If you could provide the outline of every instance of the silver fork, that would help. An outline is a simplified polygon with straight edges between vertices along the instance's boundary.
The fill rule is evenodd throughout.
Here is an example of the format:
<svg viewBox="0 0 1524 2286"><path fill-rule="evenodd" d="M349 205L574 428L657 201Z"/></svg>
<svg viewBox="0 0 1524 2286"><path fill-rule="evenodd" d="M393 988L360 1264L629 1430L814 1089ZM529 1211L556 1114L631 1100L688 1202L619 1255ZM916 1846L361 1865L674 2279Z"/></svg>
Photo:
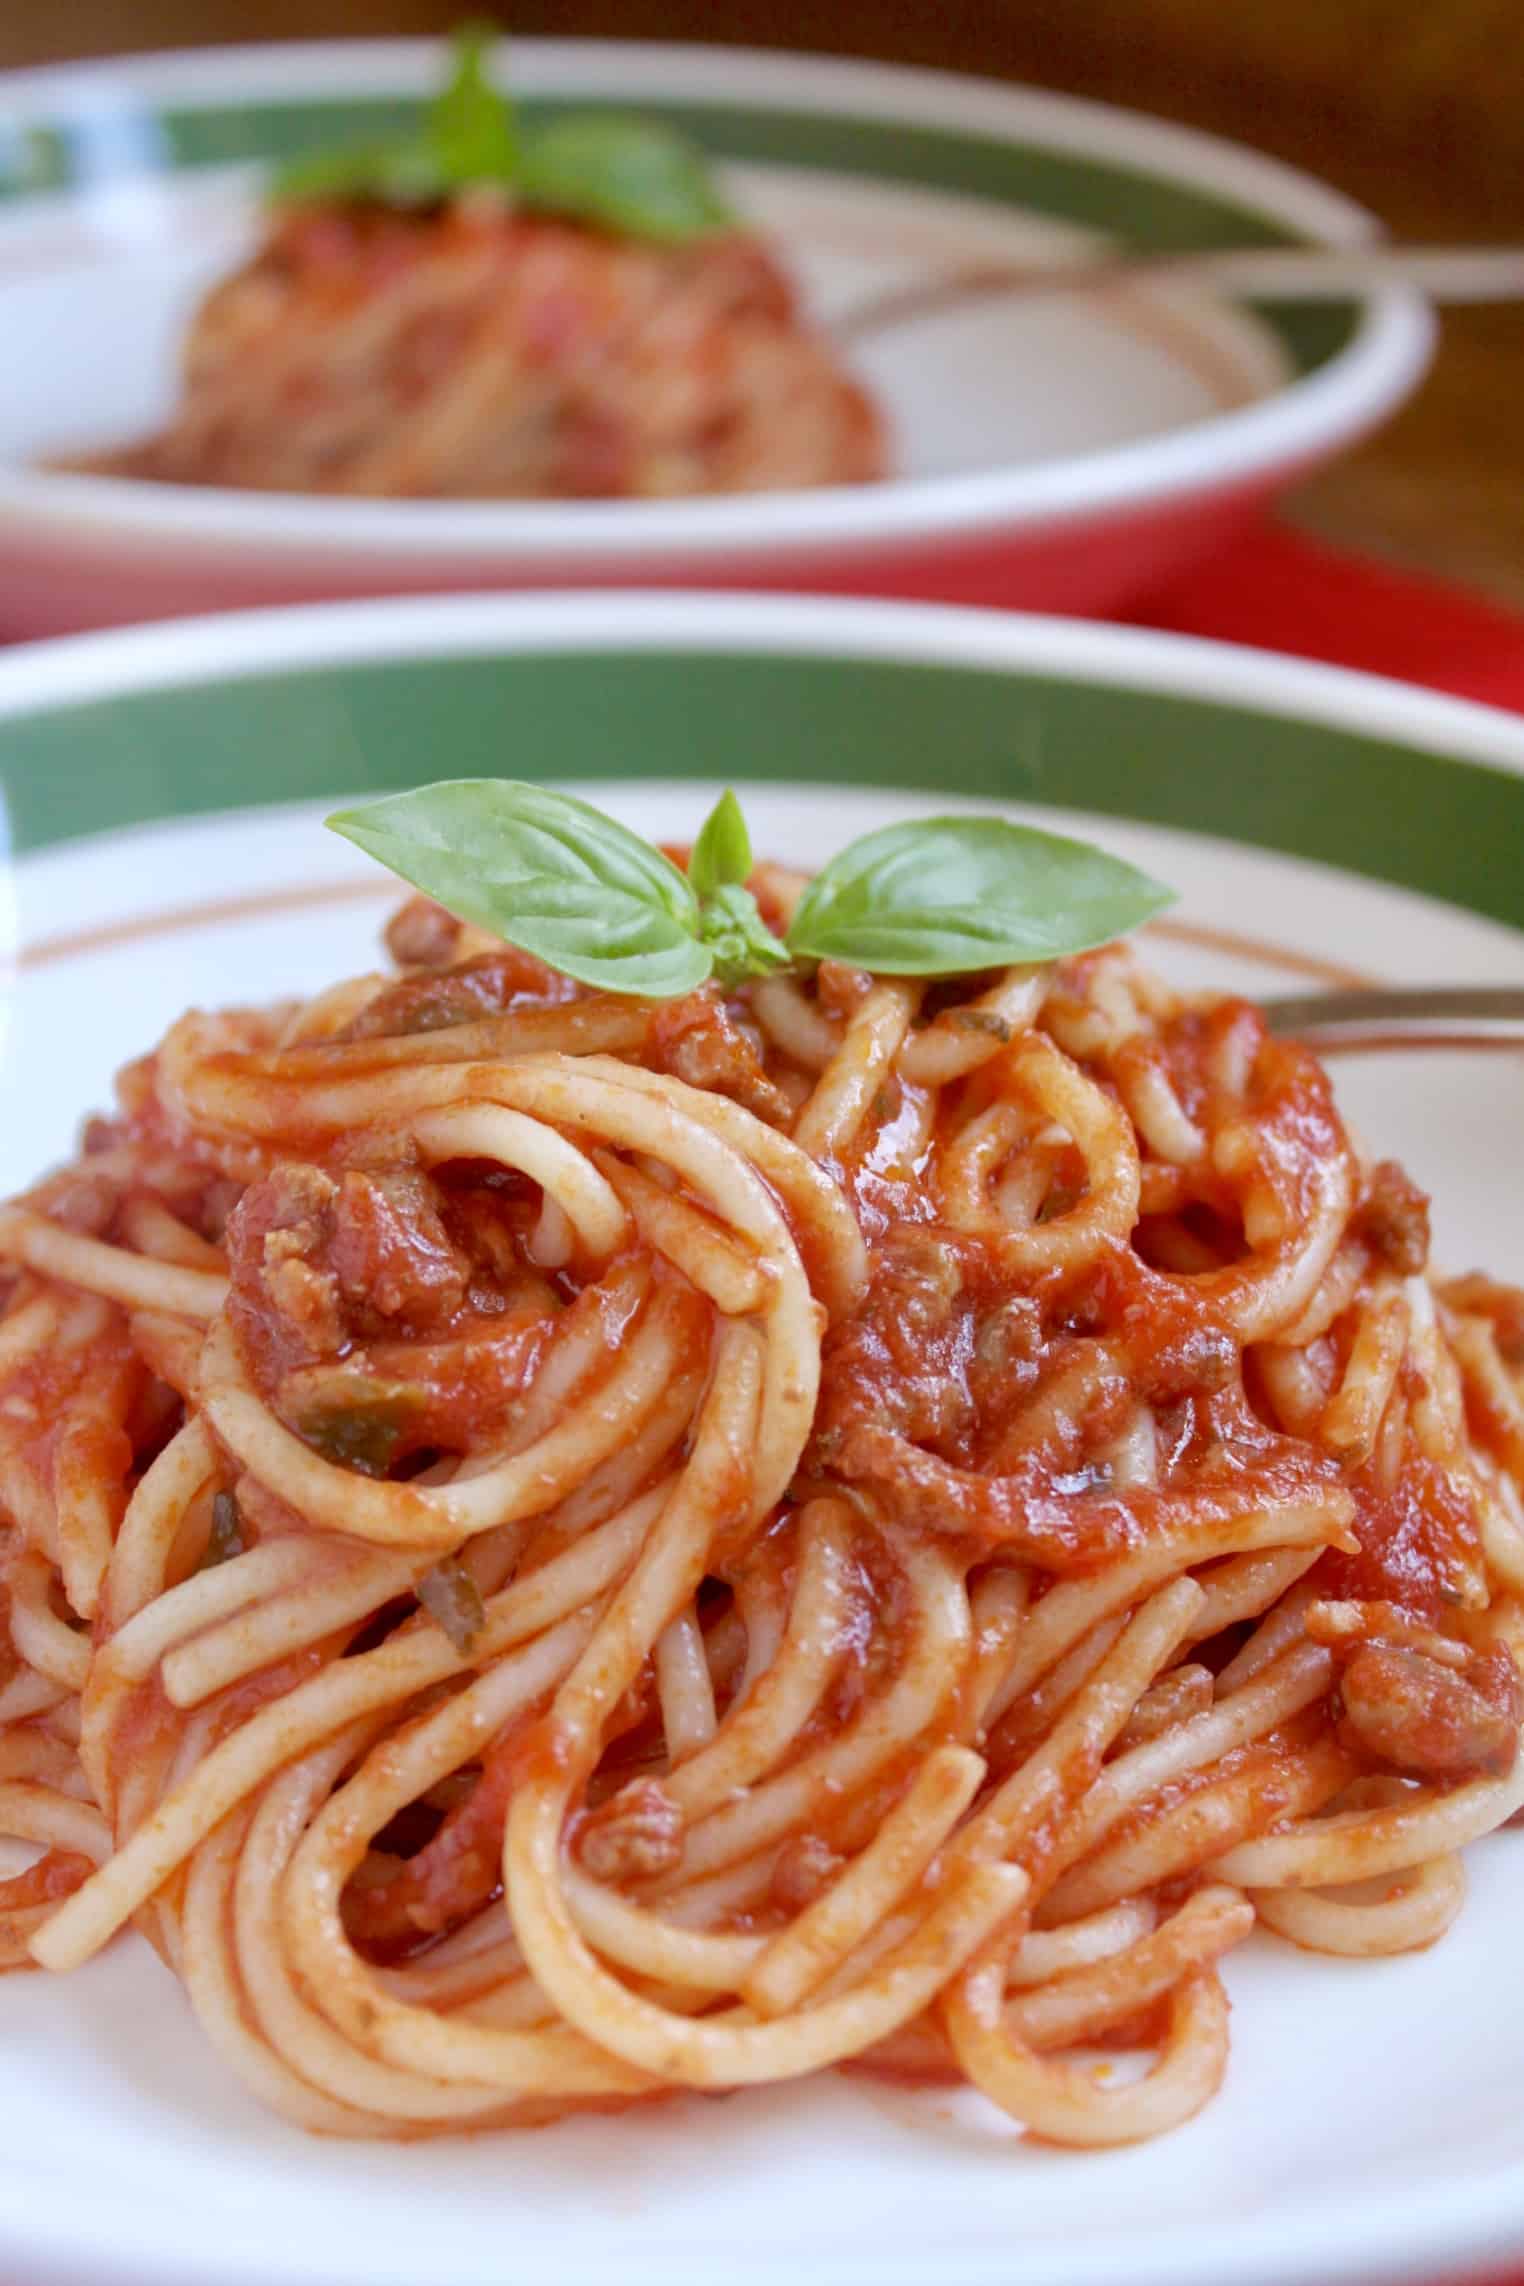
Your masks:
<svg viewBox="0 0 1524 2286"><path fill-rule="evenodd" d="M1420 1047L1426 1039L1434 1043L1492 1045L1502 1042L1524 1043L1524 986L1464 986L1435 988L1364 988L1267 999L1260 1003L1272 1032L1331 1047L1403 1038Z"/></svg>
<svg viewBox="0 0 1524 2286"><path fill-rule="evenodd" d="M1163 254L1098 243L1068 258L976 263L876 290L827 321L830 333L845 347L896 326L981 301L1072 293L1091 294L1130 285L1188 283L1224 294L1264 298L1341 299L1388 284L1410 285L1445 303L1508 301L1524 297L1524 246L1416 246L1378 242L1349 247L1238 248Z"/></svg>

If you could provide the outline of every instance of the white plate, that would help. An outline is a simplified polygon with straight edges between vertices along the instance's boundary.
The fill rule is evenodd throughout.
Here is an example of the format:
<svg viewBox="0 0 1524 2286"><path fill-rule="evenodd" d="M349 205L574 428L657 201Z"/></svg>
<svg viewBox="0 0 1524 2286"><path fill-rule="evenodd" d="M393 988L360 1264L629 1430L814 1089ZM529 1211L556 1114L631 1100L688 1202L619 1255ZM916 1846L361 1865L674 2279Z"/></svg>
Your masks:
<svg viewBox="0 0 1524 2286"><path fill-rule="evenodd" d="M383 503L237 495L39 472L39 455L120 441L161 421L174 400L176 348L197 299L252 243L265 163L292 149L363 133L438 73L437 53L419 42L220 52L11 75L0 91L0 340L0 628L33 633L232 602L450 585L646 581L854 588L1102 609L1209 546L1247 507L1379 420L1417 380L1431 341L1426 307L1399 289L1319 310L1238 305L1200 291L1140 285L1102 302L1060 297L974 304L879 335L856 360L887 406L896 439L893 481L872 487L677 503ZM515 84L532 101L660 107L712 149L738 206L784 247L818 315L828 320L880 287L986 259L1063 256L1106 236L1156 249L1308 239L1350 243L1370 234L1370 218L1307 178L1232 145L1098 106L939 75L731 51L522 42L511 53Z"/></svg>
<svg viewBox="0 0 1524 2286"><path fill-rule="evenodd" d="M723 781L740 784L758 844L807 863L841 838L923 804L998 803L1087 830L1179 885L1183 902L1152 955L1180 978L1275 992L1339 974L1523 981L1524 725L1395 687L1190 643L1050 623L832 604L598 598L395 605L235 620L0 657L0 777L20 853L14 872L22 958L1 1070L0 1191L60 1151L112 1069L187 1003L275 996L368 964L389 891L317 823L322 797L456 768L555 768L653 834L676 831ZM1430 1953L1385 1963L1318 1960L1258 1938L1226 1962L1234 2045L1226 2091L1190 2128L1144 2149L1083 2156L1027 2146L977 2099L837 2079L474 2141L393 2148L315 2142L263 2115L205 2047L172 1980L134 1937L68 1984L12 1977L0 1997L0 2274L9 2286L573 2286L717 2278L753 2286L817 2277L870 2286L1328 2286L1449 2274L1524 2249L1524 2132L1516 2097L1524 1992L1513 1973L1524 1835L1503 1833L1471 1852L1473 1896L1457 1928ZM1349 1060L1339 1074L1350 1116L1436 1191L1438 1253L1524 1277L1515 1140L1524 1121L1524 1057L1456 1054Z"/></svg>

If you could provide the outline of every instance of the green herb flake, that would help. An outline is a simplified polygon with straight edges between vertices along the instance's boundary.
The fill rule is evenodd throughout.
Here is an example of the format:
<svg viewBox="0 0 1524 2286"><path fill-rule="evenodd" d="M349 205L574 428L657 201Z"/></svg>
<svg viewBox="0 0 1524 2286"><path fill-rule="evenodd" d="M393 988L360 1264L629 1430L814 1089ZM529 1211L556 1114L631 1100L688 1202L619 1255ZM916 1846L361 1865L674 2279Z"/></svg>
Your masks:
<svg viewBox="0 0 1524 2286"><path fill-rule="evenodd" d="M995 1012L970 1007L954 1009L948 1013L948 1022L959 1029L986 1034L1003 1043L1008 1043L1013 1036L1011 1026Z"/></svg>
<svg viewBox="0 0 1524 2286"><path fill-rule="evenodd" d="M416 1590L419 1602L462 1656L469 1654L485 1622L485 1609L478 1586L469 1571L454 1557L444 1558L421 1577Z"/></svg>
<svg viewBox="0 0 1524 2286"><path fill-rule="evenodd" d="M329 1463L375 1477L384 1477L415 1426L426 1402L423 1392L411 1384L390 1382L359 1373L349 1377L348 1386L301 1411L294 1424L300 1437Z"/></svg>
<svg viewBox="0 0 1524 2286"><path fill-rule="evenodd" d="M247 1545L243 1536L241 1512L235 1495L229 1490L220 1490L213 1498L211 1522L207 1543L197 1568L200 1572L219 1566L244 1552Z"/></svg>

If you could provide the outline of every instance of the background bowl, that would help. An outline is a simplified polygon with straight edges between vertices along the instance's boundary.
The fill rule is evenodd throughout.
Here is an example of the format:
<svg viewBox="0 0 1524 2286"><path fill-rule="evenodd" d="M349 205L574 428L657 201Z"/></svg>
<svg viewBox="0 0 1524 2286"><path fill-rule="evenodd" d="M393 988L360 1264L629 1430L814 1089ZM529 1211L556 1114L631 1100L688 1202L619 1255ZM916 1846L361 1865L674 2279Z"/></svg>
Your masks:
<svg viewBox="0 0 1524 2286"><path fill-rule="evenodd" d="M1331 305L1237 304L1182 287L1134 286L1105 298L986 302L899 328L863 347L856 362L886 401L896 432L897 476L875 487L665 503L384 503L183 490L38 471L38 455L117 440L160 420L173 400L176 346L197 296L251 243L264 162L399 125L438 76L439 50L421 41L224 50L11 74L0 88L0 631L38 633L234 604L439 587L634 583L830 589L1107 611L1216 545L1248 510L1380 420L1417 381L1432 341L1427 306L1398 288ZM1099 105L933 73L742 51L522 41L509 60L526 109L613 104L669 116L714 154L741 208L775 236L826 317L881 285L969 261L1070 253L1100 236L1155 250L1367 239L1372 218L1304 175L1231 144Z"/></svg>

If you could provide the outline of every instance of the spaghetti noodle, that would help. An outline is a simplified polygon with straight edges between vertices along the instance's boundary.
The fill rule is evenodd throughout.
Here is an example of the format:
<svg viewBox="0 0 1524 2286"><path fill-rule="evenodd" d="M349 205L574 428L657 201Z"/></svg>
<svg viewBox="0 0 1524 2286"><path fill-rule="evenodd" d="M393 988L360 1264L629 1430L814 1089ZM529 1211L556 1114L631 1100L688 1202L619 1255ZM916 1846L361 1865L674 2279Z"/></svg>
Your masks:
<svg viewBox="0 0 1524 2286"><path fill-rule="evenodd" d="M415 902L389 932L402 968L272 1012L188 1016L121 1079L117 1114L88 1125L79 1161L0 1213L0 1488L10 1663L0 1684L0 1829L42 1853L3 1888L4 1961L69 1970L133 1920L161 1951L232 2070L289 2119L339 2135L418 2135L853 2068L968 2080L1028 2131L1077 2146L1148 2137L1190 2117L1220 2085L1229 2048L1220 1958L1258 1923L1303 1948L1373 1955L1431 1943L1463 1903L1460 1851L1524 1803L1517 1667L1524 1571L1524 1302L1485 1279L1429 1282L1425 1201L1393 1164L1365 1160L1342 1126L1323 1070L1240 1001L1180 999L1120 950L929 987L832 965L659 1005L595 993ZM766 913L787 912L798 878L764 868L752 882ZM1144 2051L1142 2076L1091 2068L1096 2046Z"/></svg>
<svg viewBox="0 0 1524 2286"><path fill-rule="evenodd" d="M416 213L366 201L308 203L275 209L254 257L210 292L194 316L183 348L180 402L164 429L146 440L67 463L78 470L178 484L345 496L481 499L658 498L869 482L886 473L885 430L872 400L806 320L783 270L760 241L734 228L674 247L512 209L489 191Z"/></svg>

